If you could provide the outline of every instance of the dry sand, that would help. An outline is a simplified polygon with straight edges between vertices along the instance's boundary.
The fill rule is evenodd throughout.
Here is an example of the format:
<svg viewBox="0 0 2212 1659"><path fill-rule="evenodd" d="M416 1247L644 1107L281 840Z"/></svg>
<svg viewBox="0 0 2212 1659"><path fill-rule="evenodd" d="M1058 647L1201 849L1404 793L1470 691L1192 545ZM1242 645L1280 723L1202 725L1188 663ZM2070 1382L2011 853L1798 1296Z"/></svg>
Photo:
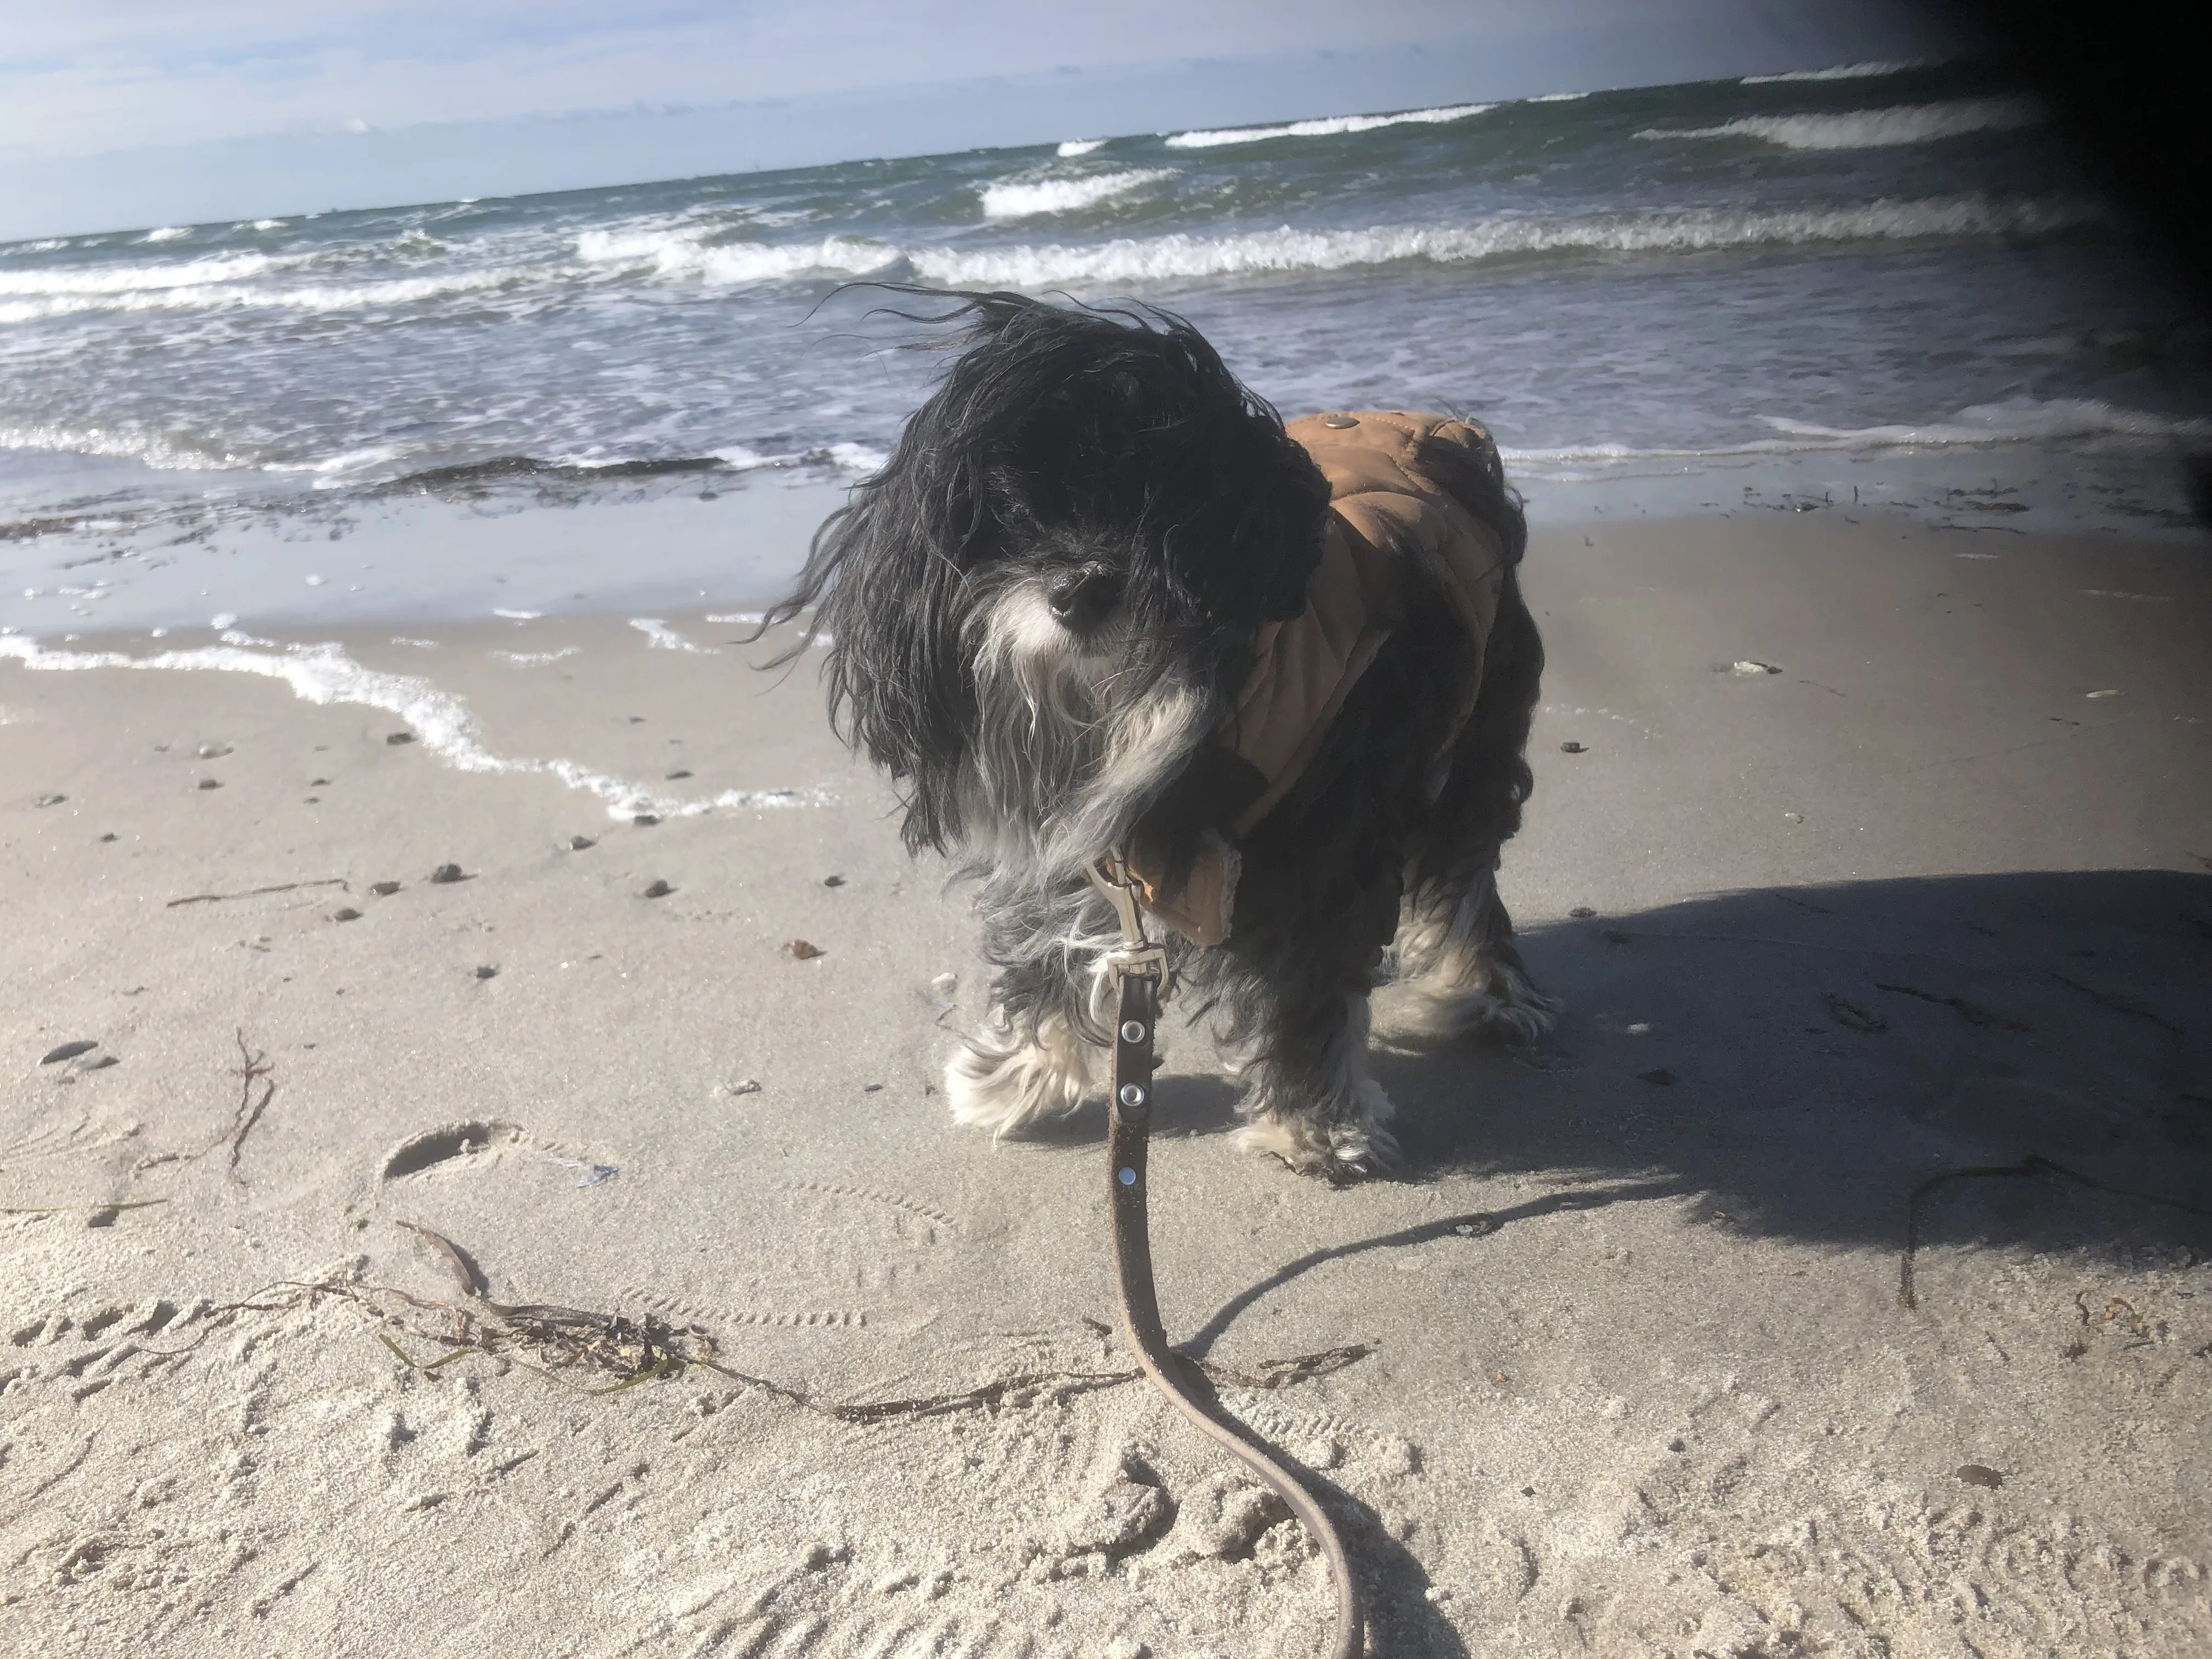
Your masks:
<svg viewBox="0 0 2212 1659"><path fill-rule="evenodd" d="M266 672L54 672L100 642L0 659L0 1647L27 1655L1310 1655L1322 1646L1327 1579L1304 1540L1123 1370L1111 1317L1097 1115L1019 1145L954 1131L933 1084L983 988L961 898L899 854L885 791L831 743L809 673L771 685L718 624L672 616L662 645L622 619L413 629L343 641L362 702L310 702ZM2203 544L2048 539L1760 515L1541 533L1528 573L1553 659L1534 750L1540 790L1504 878L1539 976L1571 1010L1541 1053L1380 1051L1409 1158L1400 1177L1338 1193L1229 1150L1233 1091L1173 1028L1155 1232L1170 1334L1252 1382L1274 1361L1363 1344L1364 1358L1224 1397L1340 1492L1388 1655L2177 1656L2212 1649L2212 577ZM1935 1174L2034 1157L2073 1172L1962 1179L1923 1192L1914 1309L1898 1296L1908 1194ZM741 1376L840 1403L943 1395L1044 1372L1059 1378L873 1421L825 1414ZM625 1316L613 1333L490 1310L424 1232L452 1240L482 1272L485 1299ZM338 671L245 646L319 696Z"/></svg>

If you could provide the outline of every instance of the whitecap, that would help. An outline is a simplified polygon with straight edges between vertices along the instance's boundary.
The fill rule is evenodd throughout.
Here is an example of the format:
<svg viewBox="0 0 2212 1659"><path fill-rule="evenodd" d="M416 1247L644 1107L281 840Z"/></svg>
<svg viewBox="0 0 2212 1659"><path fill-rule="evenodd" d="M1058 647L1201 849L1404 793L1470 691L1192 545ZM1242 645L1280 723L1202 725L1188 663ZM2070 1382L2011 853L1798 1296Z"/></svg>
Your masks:
<svg viewBox="0 0 2212 1659"><path fill-rule="evenodd" d="M576 256L587 264L649 267L659 276L732 284L787 278L817 270L860 274L881 269L902 257L896 246L848 236L833 236L817 242L793 244L732 243L709 246L696 232L656 229L640 231L591 231L577 238Z"/></svg>
<svg viewBox="0 0 2212 1659"><path fill-rule="evenodd" d="M180 263L126 264L102 267L0 271L0 295L42 297L129 293L230 283L261 275L279 266L279 261L266 254L251 253L205 257Z"/></svg>
<svg viewBox="0 0 2212 1659"><path fill-rule="evenodd" d="M1072 159L1091 154L1109 141L1101 138L1065 141L1058 145L1056 154L1060 159Z"/></svg>
<svg viewBox="0 0 2212 1659"><path fill-rule="evenodd" d="M141 239L144 243L157 244L182 239L191 234L190 227L161 227L149 231Z"/></svg>
<svg viewBox="0 0 2212 1659"><path fill-rule="evenodd" d="M1740 84L1756 85L1801 82L1820 82L1877 77L1934 66L1931 62L1913 60L1863 62L1809 70L1802 70L1741 77Z"/></svg>
<svg viewBox="0 0 2212 1659"><path fill-rule="evenodd" d="M1990 98L1835 113L1744 117L1707 128L1640 130L1633 137L1647 142L1694 138L1751 138L1795 149L1823 150L1895 147L1982 132L2013 131L2045 119L2043 107L2027 99Z"/></svg>
<svg viewBox="0 0 2212 1659"><path fill-rule="evenodd" d="M1242 274L1336 270L1417 259L1448 264L1557 252L1689 252L1735 247L1946 235L2033 234L2094 222L2105 210L2070 197L2009 202L1976 196L1914 201L1880 200L1849 208L1772 210L1704 209L1554 219L1503 218L1457 225L1385 226L1352 230L1279 229L1211 237L1181 233L1086 245L1050 244L964 250L918 248L908 256L917 274L950 286L1041 288L1072 283L1125 283Z"/></svg>
<svg viewBox="0 0 2212 1659"><path fill-rule="evenodd" d="M1175 169L1158 168L1130 170L1070 178L1017 177L979 187L981 204L985 218L1010 218L1075 211L1175 175Z"/></svg>
<svg viewBox="0 0 2212 1659"><path fill-rule="evenodd" d="M1251 143L1285 137L1323 137L1359 132L1399 125L1449 123L1485 112L1497 106L1491 103L1474 103L1379 115L1358 115L1304 120L1274 126L1186 131L1167 136L1163 142L1173 148L1207 148Z"/></svg>

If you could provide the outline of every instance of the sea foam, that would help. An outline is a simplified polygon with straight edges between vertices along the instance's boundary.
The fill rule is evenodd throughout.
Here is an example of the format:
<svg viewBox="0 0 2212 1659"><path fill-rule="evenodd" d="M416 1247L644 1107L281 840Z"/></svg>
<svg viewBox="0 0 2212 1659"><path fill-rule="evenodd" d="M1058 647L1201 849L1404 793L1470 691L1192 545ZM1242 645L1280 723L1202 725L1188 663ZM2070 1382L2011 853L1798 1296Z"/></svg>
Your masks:
<svg viewBox="0 0 2212 1659"><path fill-rule="evenodd" d="M644 812L661 817L698 816L714 811L829 805L835 797L823 789L726 790L707 798L684 799L659 794L644 786L563 759L506 758L491 751L483 742L480 726L463 700L422 677L373 671L349 659L336 643L301 644L277 652L225 646L165 651L141 657L118 652L83 652L48 648L27 635L0 635L0 659L15 659L28 671L60 672L107 669L240 673L281 681L301 700L313 705L352 704L378 708L402 719L424 750L456 770L477 773L546 775L604 801L610 817L620 821Z"/></svg>
<svg viewBox="0 0 2212 1659"><path fill-rule="evenodd" d="M1197 149L1248 143L1285 137L1325 137L1361 132L1398 125L1449 123L1480 114L1497 106L1490 102L1432 108L1385 115L1358 115L1304 120L1279 125L1251 128L1193 131L1168 135L1164 141L1169 147Z"/></svg>
<svg viewBox="0 0 2212 1659"><path fill-rule="evenodd" d="M1653 141L1692 138L1751 137L1794 149L1819 150L1881 148L1917 143L1978 132L2013 131L2045 119L2042 107L2029 100L1991 98L1827 114L1743 117L1716 126L1684 129L1644 129L1634 133L1637 139Z"/></svg>
<svg viewBox="0 0 2212 1659"><path fill-rule="evenodd" d="M1919 422L1889 422L1859 428L1838 428L1770 414L1758 418L1778 436L1701 447L1645 447L1605 443L1544 447L1500 447L1501 459L1519 476L1557 482L1589 475L1559 472L1559 468L1595 465L1610 467L1646 461L1680 462L1811 453L1990 447L2024 441L2115 438L2161 443L2177 439L2201 441L2212 436L2212 419L2176 419L2112 404L2100 399L2019 398L1962 408L1946 419Z"/></svg>

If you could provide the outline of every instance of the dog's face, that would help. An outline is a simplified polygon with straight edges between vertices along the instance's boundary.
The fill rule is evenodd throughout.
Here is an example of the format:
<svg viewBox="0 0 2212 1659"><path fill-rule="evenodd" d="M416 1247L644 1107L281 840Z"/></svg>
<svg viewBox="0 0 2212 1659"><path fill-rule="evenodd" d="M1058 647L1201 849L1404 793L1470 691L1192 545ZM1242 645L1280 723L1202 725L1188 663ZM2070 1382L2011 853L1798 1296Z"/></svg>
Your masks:
<svg viewBox="0 0 2212 1659"><path fill-rule="evenodd" d="M908 846L967 844L994 862L1060 867L1096 856L1131 823L1212 726L1241 678L1258 627L1300 611L1326 526L1327 484L1273 412L1240 386L1196 331L1172 317L1073 310L1009 295L955 295L964 349L933 398L911 419L890 461L819 536L799 589L780 614L818 602L817 628L830 635L830 697L849 736L906 787Z"/></svg>

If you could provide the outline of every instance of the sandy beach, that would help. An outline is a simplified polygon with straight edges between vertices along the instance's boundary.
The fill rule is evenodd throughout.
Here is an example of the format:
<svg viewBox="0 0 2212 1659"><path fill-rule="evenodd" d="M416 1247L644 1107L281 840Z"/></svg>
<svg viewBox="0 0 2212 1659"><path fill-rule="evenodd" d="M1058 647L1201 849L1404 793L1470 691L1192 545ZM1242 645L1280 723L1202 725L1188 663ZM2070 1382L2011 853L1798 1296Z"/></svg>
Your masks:
<svg viewBox="0 0 2212 1659"><path fill-rule="evenodd" d="M1303 1537L1135 1381L1111 1322L1098 1109L1019 1143L954 1130L935 1085L951 1031L978 1016L985 988L962 895L900 852L887 791L830 737L811 671L763 676L738 624L677 613L429 624L216 646L211 635L0 645L0 1648L28 1654L529 1656L1304 1656L1322 1651L1328 1581ZM1153 1241L1170 1336L1218 1367L1224 1401L1331 1485L1374 1602L1376 1654L2183 1659L2212 1641L2212 571L2203 540L1929 531L1899 519L1753 513L1540 530L1525 576L1550 652L1531 813L1502 876L1534 971L1570 1013L1539 1052L1411 1048L1379 1003L1377 1073L1398 1103L1407 1161L1393 1177L1337 1192L1229 1149L1235 1097L1200 1034L1170 1024Z"/></svg>

